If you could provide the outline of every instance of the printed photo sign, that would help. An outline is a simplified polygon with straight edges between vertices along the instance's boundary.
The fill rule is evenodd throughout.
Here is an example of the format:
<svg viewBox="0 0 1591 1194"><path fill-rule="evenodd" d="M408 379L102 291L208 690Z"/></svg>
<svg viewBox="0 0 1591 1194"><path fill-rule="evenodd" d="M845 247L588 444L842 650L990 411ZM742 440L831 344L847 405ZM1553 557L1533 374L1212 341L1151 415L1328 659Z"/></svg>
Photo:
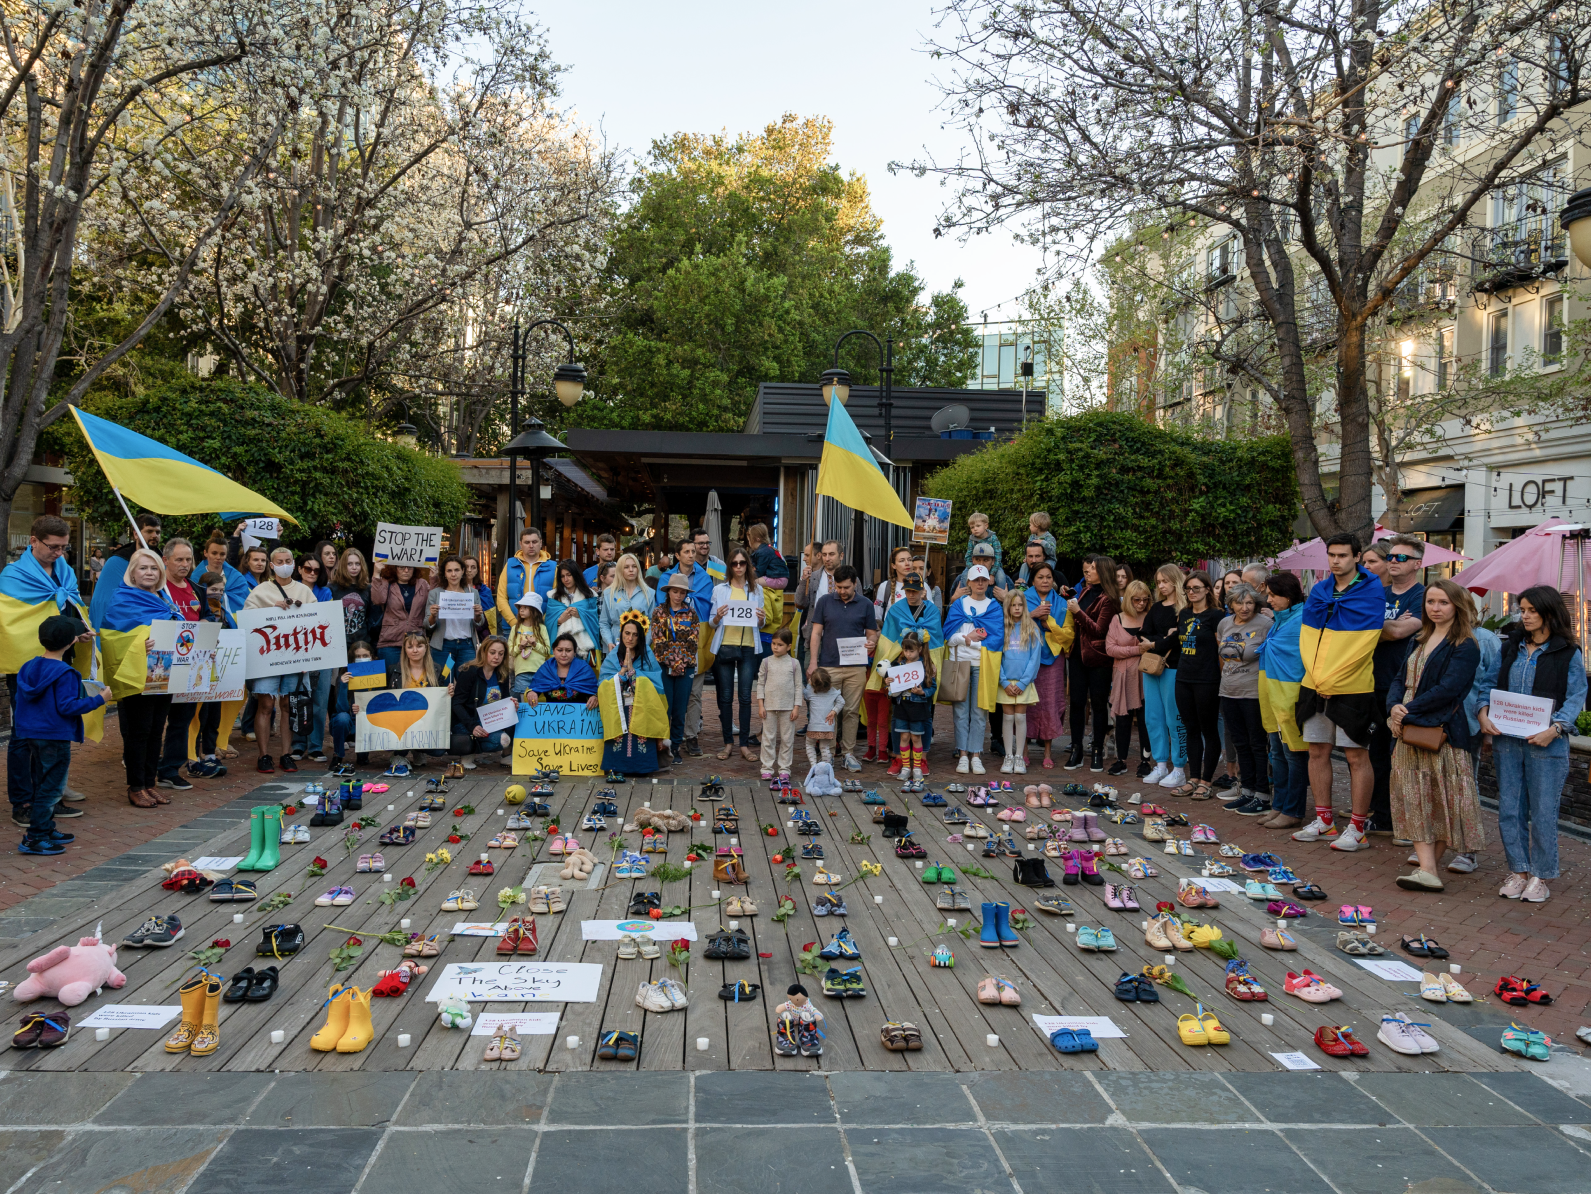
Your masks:
<svg viewBox="0 0 1591 1194"><path fill-rule="evenodd" d="M382 691L360 701L360 711L356 716L356 751L427 750L446 750L450 743L451 701L445 686Z"/></svg>
<svg viewBox="0 0 1591 1194"><path fill-rule="evenodd" d="M396 524L378 523L372 554L372 564L387 564L409 566L427 566L435 564L439 559L442 537L442 527L408 526Z"/></svg>
<svg viewBox="0 0 1591 1194"><path fill-rule="evenodd" d="M164 694L170 690L172 670L175 662L175 640L179 629L187 626L187 622L171 620L158 620L151 622L148 637L148 650L146 658L146 673L143 691L146 695ZM186 658L184 664L184 679L186 675Z"/></svg>
<svg viewBox="0 0 1591 1194"><path fill-rule="evenodd" d="M253 679L345 666L346 646L342 603L328 601L287 608L270 607L240 610L236 618L240 630L244 632L246 677Z"/></svg>
<svg viewBox="0 0 1591 1194"><path fill-rule="evenodd" d="M534 708L521 704L513 744L513 774L533 774L540 769L558 767L564 775L602 775L603 730L600 712L595 709L587 709L583 702L542 702Z"/></svg>
<svg viewBox="0 0 1591 1194"><path fill-rule="evenodd" d="M178 672L170 689L174 703L197 703L221 701L237 701L245 699L245 634L239 630L222 628L218 623L201 622L188 624L195 644L188 656L185 674ZM180 675L181 686L176 682Z"/></svg>
<svg viewBox="0 0 1591 1194"><path fill-rule="evenodd" d="M947 545L952 504L951 500L919 497L915 504L912 542Z"/></svg>

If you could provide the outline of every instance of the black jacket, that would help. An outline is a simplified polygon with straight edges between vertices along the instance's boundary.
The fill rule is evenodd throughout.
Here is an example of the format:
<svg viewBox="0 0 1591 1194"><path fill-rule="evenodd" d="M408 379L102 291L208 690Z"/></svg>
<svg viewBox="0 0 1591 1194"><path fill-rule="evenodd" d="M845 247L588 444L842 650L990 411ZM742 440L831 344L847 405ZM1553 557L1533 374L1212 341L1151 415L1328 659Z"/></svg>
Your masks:
<svg viewBox="0 0 1591 1194"><path fill-rule="evenodd" d="M1391 681L1386 711L1399 704L1406 705L1405 723L1419 726L1444 728L1449 742L1458 749L1468 750L1470 745L1468 718L1463 705L1480 663L1480 647L1472 637L1457 645L1446 639L1432 651L1421 674L1418 687L1412 698L1406 699L1406 682L1407 660ZM1417 642L1410 646L1410 658L1414 658L1421 648Z"/></svg>
<svg viewBox="0 0 1591 1194"><path fill-rule="evenodd" d="M488 703L487 696L494 686L497 690L496 700L509 696L511 682L498 679L483 668L465 664L454 673L454 693L452 699L452 733L470 735L479 722L476 712L481 705Z"/></svg>

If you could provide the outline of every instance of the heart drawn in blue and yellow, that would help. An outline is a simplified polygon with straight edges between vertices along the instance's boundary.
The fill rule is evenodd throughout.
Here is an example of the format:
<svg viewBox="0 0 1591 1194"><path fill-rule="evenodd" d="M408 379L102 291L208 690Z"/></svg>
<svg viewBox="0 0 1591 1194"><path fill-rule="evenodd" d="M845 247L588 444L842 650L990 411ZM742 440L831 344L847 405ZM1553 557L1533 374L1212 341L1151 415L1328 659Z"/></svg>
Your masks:
<svg viewBox="0 0 1591 1194"><path fill-rule="evenodd" d="M423 718L429 710L427 698L421 691L407 690L400 693L380 692L365 705L365 714L368 722L392 733L401 739L408 729Z"/></svg>

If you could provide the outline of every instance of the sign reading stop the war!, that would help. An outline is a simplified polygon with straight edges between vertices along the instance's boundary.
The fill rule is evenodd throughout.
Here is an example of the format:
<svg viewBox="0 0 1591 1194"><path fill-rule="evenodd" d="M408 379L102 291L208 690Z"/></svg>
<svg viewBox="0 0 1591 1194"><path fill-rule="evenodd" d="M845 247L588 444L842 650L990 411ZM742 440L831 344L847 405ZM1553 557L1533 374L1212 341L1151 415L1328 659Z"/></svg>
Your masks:
<svg viewBox="0 0 1591 1194"><path fill-rule="evenodd" d="M266 608L244 609L235 618L245 637L245 675L249 680L345 666L346 658L343 605L339 602L321 602L290 608Z"/></svg>

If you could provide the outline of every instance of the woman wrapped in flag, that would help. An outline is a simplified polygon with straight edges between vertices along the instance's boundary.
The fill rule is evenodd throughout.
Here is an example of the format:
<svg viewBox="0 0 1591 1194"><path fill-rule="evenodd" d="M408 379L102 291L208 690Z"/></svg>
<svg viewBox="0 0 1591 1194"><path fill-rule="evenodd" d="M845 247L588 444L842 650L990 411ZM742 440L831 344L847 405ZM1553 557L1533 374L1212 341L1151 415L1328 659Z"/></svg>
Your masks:
<svg viewBox="0 0 1591 1194"><path fill-rule="evenodd" d="M598 676L588 663L577 657L574 637L566 633L557 635L553 643L551 656L531 677L528 689L521 694L521 701L533 707L543 701L564 702L583 702L587 708L597 709Z"/></svg>
<svg viewBox="0 0 1591 1194"><path fill-rule="evenodd" d="M998 700L1001 659L1005 638L1005 617L1000 605L988 592L991 581L989 570L979 563L966 570L963 580L969 592L952 602L946 612L944 624L948 664L969 664L970 674L964 695L955 700L942 674L939 692L940 703L953 703L958 774L984 774L981 754L987 719L983 714L994 711Z"/></svg>
<svg viewBox="0 0 1591 1194"><path fill-rule="evenodd" d="M869 691L888 691L888 669L898 659L907 635L916 635L933 667L935 676L942 667L946 650L941 616L936 606L927 600L925 582L919 573L910 573L900 582L905 597L890 602L884 615L874 654L875 665L866 685ZM906 762L900 735L892 729L887 744L892 756L888 774L901 775ZM925 756L932 743L931 718L923 733L922 751ZM887 703L883 706L887 718L889 707Z"/></svg>
<svg viewBox="0 0 1591 1194"><path fill-rule="evenodd" d="M1053 567L1047 562L1031 569L1024 594L1029 612L1041 632L1041 663L1034 683L1038 698L1026 711L1026 736L1042 744L1044 768L1054 765L1051 755L1052 743L1062 734L1062 721L1066 705L1066 658L1074 637L1074 629L1065 599L1057 590Z"/></svg>
<svg viewBox="0 0 1591 1194"><path fill-rule="evenodd" d="M575 643L577 654L584 661L600 660L600 601L586 583L582 571L574 561L564 561L558 564L555 583L551 594L546 600L545 623L551 635L569 635Z"/></svg>
<svg viewBox="0 0 1591 1194"><path fill-rule="evenodd" d="M104 611L99 628L105 679L118 704L129 802L140 809L170 803L170 797L156 787L158 767L171 700L169 692L146 692L148 677L160 674L161 661L150 652L151 625L158 621L182 621L181 614L165 591L166 571L160 555L141 547L130 555L122 584L115 589Z"/></svg>
<svg viewBox="0 0 1591 1194"><path fill-rule="evenodd" d="M669 724L660 666L651 653L647 639L648 617L635 609L621 615L618 641L603 662L598 693L605 743L603 769L627 775L646 775L658 770L657 740L669 736Z"/></svg>

